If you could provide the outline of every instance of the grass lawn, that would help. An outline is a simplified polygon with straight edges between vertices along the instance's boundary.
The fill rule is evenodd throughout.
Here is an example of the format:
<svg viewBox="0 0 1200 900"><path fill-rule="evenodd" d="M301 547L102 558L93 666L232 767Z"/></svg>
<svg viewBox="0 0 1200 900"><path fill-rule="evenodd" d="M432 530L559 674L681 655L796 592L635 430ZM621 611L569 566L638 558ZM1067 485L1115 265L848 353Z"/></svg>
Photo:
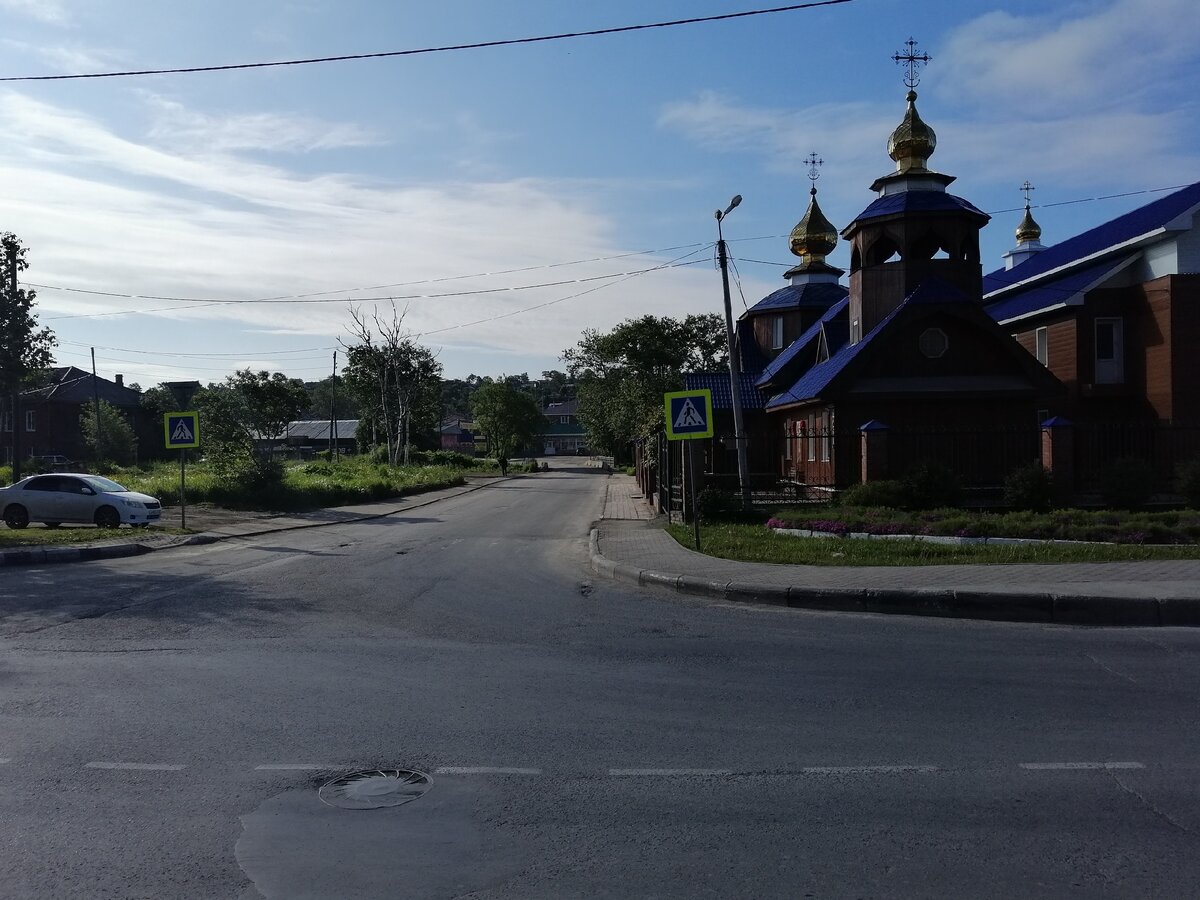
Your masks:
<svg viewBox="0 0 1200 900"><path fill-rule="evenodd" d="M1091 544L1083 545L1044 544L990 546L948 545L899 540L866 540L842 538L804 538L778 534L761 524L720 524L701 525L701 549L707 555L736 560L799 565L854 566L1097 562L1200 558L1200 545ZM691 526L671 525L667 531L683 546L694 550L694 535Z"/></svg>
<svg viewBox="0 0 1200 900"><path fill-rule="evenodd" d="M55 529L49 529L42 525L32 524L26 529L16 530L0 526L0 549L8 549L38 546L67 546L75 544L89 543L116 538L127 539L145 537L164 534L185 534L189 532L173 528L152 527L145 529L132 529L127 527L114 530L104 530L89 526L81 526L77 527L65 526Z"/></svg>

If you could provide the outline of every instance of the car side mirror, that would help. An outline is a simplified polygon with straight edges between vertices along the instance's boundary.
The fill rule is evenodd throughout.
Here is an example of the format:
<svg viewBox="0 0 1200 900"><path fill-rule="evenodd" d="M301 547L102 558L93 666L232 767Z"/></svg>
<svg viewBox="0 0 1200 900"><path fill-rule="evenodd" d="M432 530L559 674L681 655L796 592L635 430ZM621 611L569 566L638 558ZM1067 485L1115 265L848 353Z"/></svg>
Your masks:
<svg viewBox="0 0 1200 900"><path fill-rule="evenodd" d="M95 495L95 491L89 487L85 486L82 490L83 495L93 496Z"/></svg>

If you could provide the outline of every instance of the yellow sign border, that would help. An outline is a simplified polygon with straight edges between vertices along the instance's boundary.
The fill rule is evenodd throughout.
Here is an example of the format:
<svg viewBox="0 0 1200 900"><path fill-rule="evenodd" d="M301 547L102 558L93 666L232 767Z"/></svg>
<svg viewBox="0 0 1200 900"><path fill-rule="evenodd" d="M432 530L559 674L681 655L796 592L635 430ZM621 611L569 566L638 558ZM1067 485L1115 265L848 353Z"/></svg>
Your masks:
<svg viewBox="0 0 1200 900"><path fill-rule="evenodd" d="M198 412L188 411L190 412L170 412L165 414L163 419L165 444L166 449L194 449L200 447L200 433ZM170 432L170 422L172 418L177 418L188 417L192 418L193 441L189 443L182 443L172 442Z"/></svg>
<svg viewBox="0 0 1200 900"><path fill-rule="evenodd" d="M714 411L710 389L695 389L691 390L664 393L664 418L668 440L679 440L711 438L714 434ZM671 400L685 397L702 400L706 411L707 431L675 434L671 414Z"/></svg>

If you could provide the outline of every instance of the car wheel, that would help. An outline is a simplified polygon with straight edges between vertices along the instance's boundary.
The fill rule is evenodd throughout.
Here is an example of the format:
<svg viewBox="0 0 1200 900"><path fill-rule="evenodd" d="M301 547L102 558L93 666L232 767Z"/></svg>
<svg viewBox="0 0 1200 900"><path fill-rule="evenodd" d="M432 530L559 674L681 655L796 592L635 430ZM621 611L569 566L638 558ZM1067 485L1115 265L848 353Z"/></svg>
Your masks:
<svg viewBox="0 0 1200 900"><path fill-rule="evenodd" d="M114 529L119 527L121 523L120 516L116 509L110 506L104 506L96 511L94 520L96 525L103 529Z"/></svg>
<svg viewBox="0 0 1200 900"><path fill-rule="evenodd" d="M5 508L4 513L4 519L5 523L9 528L18 529L22 529L27 527L29 523L29 518L27 510L22 506L18 504L12 504Z"/></svg>
<svg viewBox="0 0 1200 900"><path fill-rule="evenodd" d="M55 529L59 527L61 523L56 521L54 522L45 522L44 524L47 529Z"/></svg>

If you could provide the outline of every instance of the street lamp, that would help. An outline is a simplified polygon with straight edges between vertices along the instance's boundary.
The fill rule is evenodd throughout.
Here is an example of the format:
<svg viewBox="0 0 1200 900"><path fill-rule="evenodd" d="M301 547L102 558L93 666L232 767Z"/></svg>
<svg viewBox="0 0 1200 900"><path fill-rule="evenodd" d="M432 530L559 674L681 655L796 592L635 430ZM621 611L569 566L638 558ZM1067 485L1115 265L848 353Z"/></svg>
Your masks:
<svg viewBox="0 0 1200 900"><path fill-rule="evenodd" d="M734 196L724 211L716 210L715 215L718 227L718 257L722 278L730 377L730 384L734 424L734 437L737 454L739 487L742 509L750 509L750 490L747 448L740 389L741 385L740 359L737 353L728 275L728 259L726 245L723 238L722 223L725 217L742 202L741 194Z"/></svg>

